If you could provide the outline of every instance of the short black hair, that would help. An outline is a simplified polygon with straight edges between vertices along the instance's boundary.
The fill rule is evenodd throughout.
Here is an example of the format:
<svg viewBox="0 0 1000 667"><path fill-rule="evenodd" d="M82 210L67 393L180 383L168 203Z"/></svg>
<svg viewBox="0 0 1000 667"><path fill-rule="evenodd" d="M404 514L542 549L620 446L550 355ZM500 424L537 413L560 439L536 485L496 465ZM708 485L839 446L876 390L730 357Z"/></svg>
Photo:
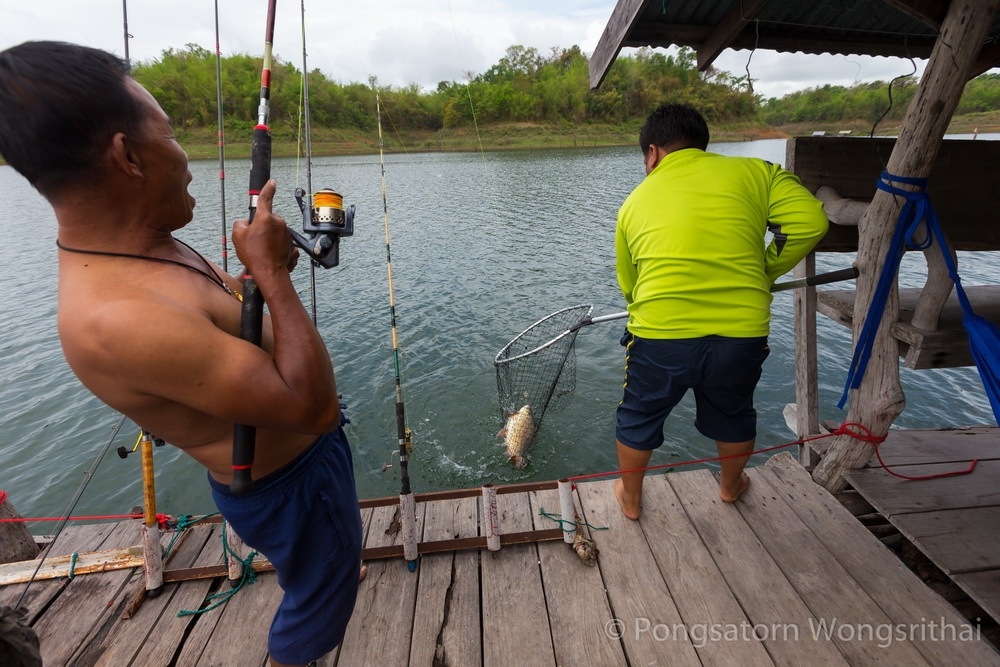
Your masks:
<svg viewBox="0 0 1000 667"><path fill-rule="evenodd" d="M44 196L50 200L69 186L93 183L102 175L102 158L109 142L116 132L138 136L144 119L143 108L127 86L130 69L128 62L112 54L95 48L55 41L30 41L0 52L0 154Z"/></svg>
<svg viewBox="0 0 1000 667"><path fill-rule="evenodd" d="M640 148L645 156L650 145L663 146L685 140L691 147L706 150L709 142L709 131L706 121L699 111L693 107L685 104L667 103L661 105L650 114L641 129L639 135Z"/></svg>

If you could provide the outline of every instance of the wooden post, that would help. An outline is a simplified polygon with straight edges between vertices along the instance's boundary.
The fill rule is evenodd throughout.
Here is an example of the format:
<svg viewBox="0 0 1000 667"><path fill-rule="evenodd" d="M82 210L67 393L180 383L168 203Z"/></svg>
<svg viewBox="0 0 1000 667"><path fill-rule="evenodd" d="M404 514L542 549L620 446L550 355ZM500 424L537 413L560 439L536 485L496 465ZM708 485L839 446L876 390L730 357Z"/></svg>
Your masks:
<svg viewBox="0 0 1000 667"><path fill-rule="evenodd" d="M972 64L979 53L1000 1L996 0L955 0L949 5L941 30L914 98L908 109L887 166L889 174L910 177L928 177L945 132L960 98ZM858 389L852 392L847 421L861 423L876 437L883 437L906 404L899 382L898 345L889 328L898 320L898 294L894 286L883 312L866 373ZM856 264L861 272L857 285L852 337L856 344L868 313L896 223L899 203L892 194L878 190L859 227L859 250ZM813 472L813 479L833 493L846 487L845 472L862 466L872 457L873 445L842 435L836 438L823 460Z"/></svg>
<svg viewBox="0 0 1000 667"><path fill-rule="evenodd" d="M148 596L155 597L162 590L163 580L163 572L162 549L160 542L160 533L156 515L155 490L155 480L153 464L153 454L154 438L149 432L142 430L141 447L144 499L144 520L140 532L141 542L144 561L144 570L145 586Z"/></svg>
<svg viewBox="0 0 1000 667"><path fill-rule="evenodd" d="M23 522L5 522L0 524L0 563L8 563L34 559L39 550L32 535ZM0 490L0 519L20 519L20 516L8 499L5 491Z"/></svg>

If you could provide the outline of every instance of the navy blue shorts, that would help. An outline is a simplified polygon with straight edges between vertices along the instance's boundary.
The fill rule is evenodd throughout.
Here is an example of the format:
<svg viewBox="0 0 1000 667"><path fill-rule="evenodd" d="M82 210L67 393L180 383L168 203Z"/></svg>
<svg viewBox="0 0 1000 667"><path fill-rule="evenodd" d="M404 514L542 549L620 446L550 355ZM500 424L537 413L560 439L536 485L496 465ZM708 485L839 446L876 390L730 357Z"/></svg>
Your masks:
<svg viewBox="0 0 1000 667"><path fill-rule="evenodd" d="M753 394L761 375L762 365L769 353L766 337L734 338L715 336L693 339L644 339L628 334L625 381L623 398L617 410L616 438L624 445L637 450L651 450L662 446L664 421L690 388L694 391L696 402L696 427L701 434L716 441L731 443L748 441L756 437L756 412L753 406Z"/></svg>
<svg viewBox="0 0 1000 667"><path fill-rule="evenodd" d="M209 476L215 504L245 544L265 555L275 567L279 583L284 593L270 628L268 647L272 659L283 664L304 664L330 653L342 640L357 597L362 545L362 530L350 448L342 428L321 437L299 457L279 470L256 481L251 492L242 496L232 496L228 487Z"/></svg>

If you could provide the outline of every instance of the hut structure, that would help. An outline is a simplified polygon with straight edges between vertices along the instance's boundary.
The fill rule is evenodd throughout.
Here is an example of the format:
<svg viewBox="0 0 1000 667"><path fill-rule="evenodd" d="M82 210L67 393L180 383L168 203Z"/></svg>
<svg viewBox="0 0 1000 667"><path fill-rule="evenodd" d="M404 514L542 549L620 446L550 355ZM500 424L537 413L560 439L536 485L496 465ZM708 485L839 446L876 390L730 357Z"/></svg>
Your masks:
<svg viewBox="0 0 1000 667"><path fill-rule="evenodd" d="M852 328L855 348L868 318L904 198L875 188L882 169L895 176L930 179L941 225L953 250L1000 250L992 196L1000 186L1000 142L943 140L967 81L1000 63L1000 3L990 0L688 0L619 0L590 61L590 86L599 87L622 47L686 46L696 50L698 69L705 72L725 49L766 49L782 52L927 58L926 68L896 139L817 136L788 139L786 164L825 204L832 228L815 252L857 251L857 290L796 290L796 404L785 407L786 420L799 437L834 431L819 453L803 445L800 461L811 470L814 481L837 494L850 483L996 618L1000 612L1000 536L997 532L999 471L981 472L978 481L952 481L947 493L938 485L916 483L906 488L879 470L860 470L873 458L874 444L820 422L817 380L816 311ZM936 245L925 250L927 278L923 288L899 290L895 277L873 342L866 374L850 395L846 422L861 424L877 440L904 441L910 453L930 456L924 464L997 457L997 429L948 424L952 431L902 433L888 430L906 406L900 383L899 357L912 369L966 366L975 364L945 258ZM975 313L1000 323L1000 285L966 288ZM796 278L815 273L815 253L796 268ZM963 566L955 565L956 551L981 554ZM967 516L945 513L960 494ZM957 444L955 433L978 438ZM874 480L876 488L861 488Z"/></svg>

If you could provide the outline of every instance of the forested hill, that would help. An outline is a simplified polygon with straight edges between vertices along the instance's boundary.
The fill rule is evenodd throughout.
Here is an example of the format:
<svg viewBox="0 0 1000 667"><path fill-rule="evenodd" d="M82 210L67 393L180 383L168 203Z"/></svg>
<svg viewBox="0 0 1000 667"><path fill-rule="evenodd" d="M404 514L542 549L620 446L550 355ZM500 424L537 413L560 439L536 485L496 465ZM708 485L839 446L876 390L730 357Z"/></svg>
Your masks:
<svg viewBox="0 0 1000 667"><path fill-rule="evenodd" d="M697 72L693 51L683 48L676 56L645 49L617 58L600 89L589 89L587 56L577 47L552 49L547 55L523 46L511 46L494 66L464 82L440 82L434 91L425 91L414 85L400 88L380 85L374 76L369 82L342 83L330 80L318 68L309 73L309 104L312 127L371 132L376 126L374 85L395 130L426 131L501 123L537 123L569 127L591 124L633 125L663 101L687 102L702 110L711 124L753 123L777 126L805 122L817 124L850 121L869 123L899 121L918 85L914 76L893 80L890 93L889 82L861 83L848 88L828 85L766 100L753 93L746 80L721 71ZM132 70L135 78L151 91L181 131L217 126L215 54L191 43L181 50L165 50L158 59L137 63ZM245 55L230 55L221 59L223 107L227 129L249 132L256 120L261 58ZM299 122L302 74L293 64L278 60L272 68L271 117L275 131L293 131ZM957 114L1000 111L1000 74L984 74L968 83Z"/></svg>

